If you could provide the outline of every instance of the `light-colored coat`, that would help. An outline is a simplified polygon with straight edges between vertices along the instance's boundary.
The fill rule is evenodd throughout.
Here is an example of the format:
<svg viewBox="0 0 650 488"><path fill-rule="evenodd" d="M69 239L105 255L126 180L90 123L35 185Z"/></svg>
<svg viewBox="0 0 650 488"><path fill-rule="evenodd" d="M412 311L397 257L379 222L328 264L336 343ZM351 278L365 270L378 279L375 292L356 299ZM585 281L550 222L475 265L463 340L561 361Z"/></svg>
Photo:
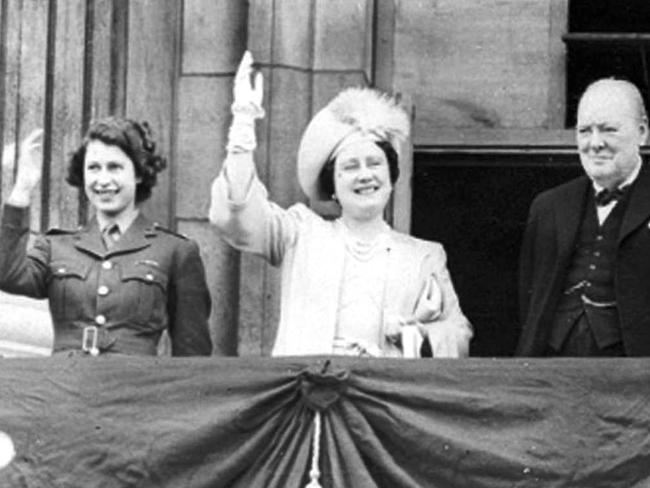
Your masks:
<svg viewBox="0 0 650 488"><path fill-rule="evenodd" d="M296 204L285 210L267 199L267 191L256 176L251 182L246 198L242 201L232 201L229 197L227 176L222 172L213 185L210 219L217 227L226 241L236 248L262 256L273 265L282 267L281 316L273 351L273 356L331 354L335 335L340 289L343 277L345 249L341 220L327 221L302 204ZM468 346L472 333L470 324L462 313L446 265L446 255L441 244L421 240L390 230L384 316L399 317L399 323L417 323L428 337L435 357L461 357L468 355ZM442 291L442 310L428 310L422 298L432 275ZM387 340L383 351L385 355L401 355ZM385 334L396 331L385 330Z"/></svg>

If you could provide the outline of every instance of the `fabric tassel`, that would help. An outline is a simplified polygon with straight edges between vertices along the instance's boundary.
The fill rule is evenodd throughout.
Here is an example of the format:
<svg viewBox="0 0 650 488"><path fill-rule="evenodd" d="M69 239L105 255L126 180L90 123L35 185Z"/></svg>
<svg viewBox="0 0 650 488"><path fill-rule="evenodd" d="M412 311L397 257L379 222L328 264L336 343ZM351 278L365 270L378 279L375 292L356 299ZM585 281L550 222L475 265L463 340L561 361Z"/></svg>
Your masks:
<svg viewBox="0 0 650 488"><path fill-rule="evenodd" d="M314 431L312 447L312 465L309 473L310 481L306 486L306 488L323 488L319 482L320 476L319 464L320 454L321 423L321 415L319 411L316 410L314 420Z"/></svg>

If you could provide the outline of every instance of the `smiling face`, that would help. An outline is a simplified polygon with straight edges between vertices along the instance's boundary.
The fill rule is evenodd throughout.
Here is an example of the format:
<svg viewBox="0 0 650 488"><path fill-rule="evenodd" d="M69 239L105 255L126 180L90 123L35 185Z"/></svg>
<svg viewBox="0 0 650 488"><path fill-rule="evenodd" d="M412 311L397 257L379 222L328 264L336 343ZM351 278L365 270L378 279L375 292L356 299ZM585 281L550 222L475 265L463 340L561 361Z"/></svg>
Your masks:
<svg viewBox="0 0 650 488"><path fill-rule="evenodd" d="M382 217L383 211L389 199L392 189L389 168L385 153L374 143L368 140L359 140L342 148L336 157L334 169L335 174L334 179L335 193L338 201L341 206L343 216L351 219L364 221Z"/></svg>
<svg viewBox="0 0 650 488"><path fill-rule="evenodd" d="M648 131L647 122L643 119L638 105L628 87L612 80L611 83L603 82L589 88L580 100L577 117L576 138L582 166L589 177L601 186L608 188L615 188L628 178L640 162L639 149L646 139Z"/></svg>
<svg viewBox="0 0 650 488"><path fill-rule="evenodd" d="M119 215L135 210L136 187L140 180L135 174L134 164L126 153L119 147L115 145L109 145L99 140L91 140L86 147L83 171L84 175L84 186L85 192L90 202L101 216L108 219L116 219Z"/></svg>

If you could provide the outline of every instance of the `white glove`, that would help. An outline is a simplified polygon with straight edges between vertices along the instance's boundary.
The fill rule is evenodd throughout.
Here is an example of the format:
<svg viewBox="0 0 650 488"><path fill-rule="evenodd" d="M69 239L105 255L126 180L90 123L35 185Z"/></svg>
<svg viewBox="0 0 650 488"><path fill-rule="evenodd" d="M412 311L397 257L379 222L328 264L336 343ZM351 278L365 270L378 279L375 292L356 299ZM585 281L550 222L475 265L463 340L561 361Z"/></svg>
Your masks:
<svg viewBox="0 0 650 488"><path fill-rule="evenodd" d="M31 194L38 185L41 179L42 173L42 143L43 129L34 129L21 143L15 181L12 191L7 201L11 204L18 206L28 206L30 202L30 198Z"/></svg>
<svg viewBox="0 0 650 488"><path fill-rule="evenodd" d="M419 357L419 352L424 338L428 332L428 325L440 317L443 305L442 292L435 276L431 274L426 281L416 304L416 308L412 316L401 316L388 310L384 310L384 330L387 338L392 341L400 340L404 358L411 358Z"/></svg>
<svg viewBox="0 0 650 488"><path fill-rule="evenodd" d="M439 318L443 310L443 301L442 292L439 283L434 275L430 275L427 280L420 296L417 302L414 314L415 319L419 322L424 323L432 322Z"/></svg>
<svg viewBox="0 0 650 488"><path fill-rule="evenodd" d="M234 99L231 109L233 117L228 136L227 150L232 153L251 152L256 148L255 120L264 117L265 113L262 107L263 91L263 78L261 72L255 73L251 82L251 77L254 72L253 65L253 58L250 52L246 51L243 56L235 76L233 93Z"/></svg>

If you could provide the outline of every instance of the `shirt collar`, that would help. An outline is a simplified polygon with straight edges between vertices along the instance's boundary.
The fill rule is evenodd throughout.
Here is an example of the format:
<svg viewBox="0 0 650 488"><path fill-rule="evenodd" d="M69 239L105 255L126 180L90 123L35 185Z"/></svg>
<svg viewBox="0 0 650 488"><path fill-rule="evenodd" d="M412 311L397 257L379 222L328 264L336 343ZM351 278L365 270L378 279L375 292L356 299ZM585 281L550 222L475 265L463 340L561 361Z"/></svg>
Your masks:
<svg viewBox="0 0 650 488"><path fill-rule="evenodd" d="M120 234L124 234L134 221L135 221L140 211L136 208L134 212L124 212L120 214L117 218L111 220L103 219L97 214L97 221L101 232L105 232L106 228L114 224L117 224Z"/></svg>
<svg viewBox="0 0 650 488"><path fill-rule="evenodd" d="M631 185L635 181L638 176L642 166L642 160L639 155L638 161L636 166L629 176L620 184L619 184L617 188L622 188ZM592 180L594 190L597 193L605 189L605 188Z"/></svg>

